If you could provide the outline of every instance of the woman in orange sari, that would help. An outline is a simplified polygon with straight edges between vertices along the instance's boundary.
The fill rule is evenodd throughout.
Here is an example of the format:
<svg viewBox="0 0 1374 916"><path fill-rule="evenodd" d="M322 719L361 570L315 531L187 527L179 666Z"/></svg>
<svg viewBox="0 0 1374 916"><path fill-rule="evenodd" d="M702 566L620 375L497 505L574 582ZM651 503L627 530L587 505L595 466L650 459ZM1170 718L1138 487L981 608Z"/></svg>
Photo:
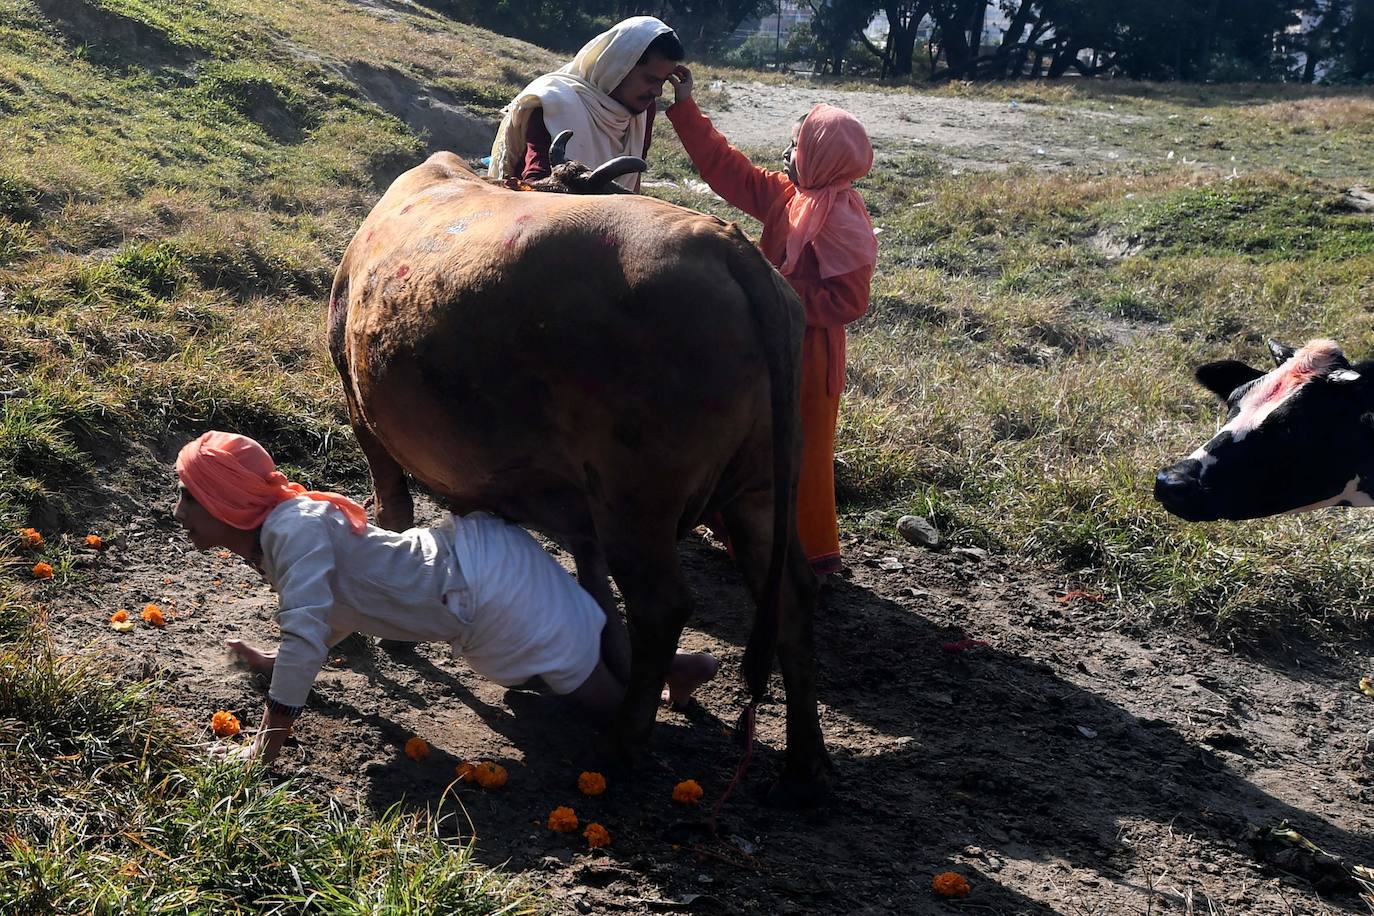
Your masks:
<svg viewBox="0 0 1374 916"><path fill-rule="evenodd" d="M717 132L692 99L693 80L689 68L679 65L670 77L676 100L666 113L703 180L727 202L763 222L760 249L796 290L805 308L806 327L802 356L802 456L798 497L798 527L802 545L815 572L823 578L841 569L834 482L834 437L845 370L845 325L866 314L878 245L862 197L851 185L870 170L874 153L864 128L851 114L833 106L819 103L794 126L782 172L757 167Z"/></svg>

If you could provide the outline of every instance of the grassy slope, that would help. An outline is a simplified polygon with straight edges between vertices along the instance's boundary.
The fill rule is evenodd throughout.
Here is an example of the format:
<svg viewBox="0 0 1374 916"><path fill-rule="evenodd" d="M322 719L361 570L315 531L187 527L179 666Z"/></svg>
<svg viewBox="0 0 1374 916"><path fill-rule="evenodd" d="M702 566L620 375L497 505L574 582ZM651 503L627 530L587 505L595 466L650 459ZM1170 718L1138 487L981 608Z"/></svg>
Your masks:
<svg viewBox="0 0 1374 916"><path fill-rule="evenodd" d="M61 531L84 532L97 476L121 480L143 444L212 425L243 429L271 441L303 476L362 479L320 333L322 300L338 256L377 193L378 180L415 161L423 146L400 122L374 106L345 78L351 61L382 64L489 117L527 75L550 62L543 51L427 15L380 16L358 6L325 2L43 3L0 0L0 389L11 391L0 417L0 552L9 581L22 580L40 556L57 568L56 584L80 576ZM0 617L0 903L4 913L317 910L329 912L527 912L537 908L524 891L471 863L466 850L437 840L431 823L391 814L368 822L257 775L207 767L178 745L185 739L153 713L153 686L123 684L93 663L57 658L45 649L35 598L16 593ZM11 532L28 523L43 527L49 542L38 552L21 550Z"/></svg>
<svg viewBox="0 0 1374 916"><path fill-rule="evenodd" d="M956 541L986 543L1058 564L1068 578L1121 595L1123 613L1193 616L1208 625L1363 627L1369 593L1368 527L1355 516L1337 513L1238 526L1186 526L1167 517L1148 498L1153 468L1201 442L1214 423L1214 406L1188 379L1195 362L1220 355L1262 359L1262 337L1335 336L1359 356L1374 350L1371 220L1343 210L1335 179L1368 175L1374 104L1367 95L1085 84L943 91L1059 103L1047 118L1108 106L1140 116L1113 144L1158 149L1180 130L1201 131L1247 173L1234 181L1166 166L1045 177L1016 169L997 176L958 174L921 155L889 159L862 187L885 233L872 313L851 335L851 387L840 425L841 485L850 527L886 530L902 511L932 515ZM378 191L377 180L417 158L422 144L349 82L350 62L386 66L489 114L528 76L553 62L544 52L412 10L323 2L101 0L99 7L51 1L42 8L92 9L105 43L72 41L32 1L0 0L0 390L22 389L0 416L0 503L5 529L39 523L60 582L79 575L58 532L81 533L97 460L116 475L133 459L112 442L153 442L216 424L260 435L308 479L358 484L363 470L347 433L320 334L321 299L339 252ZM185 908L188 887L223 909L298 893L279 862L305 861L311 885L365 901L390 892L399 905L434 906L427 894L487 881L454 850L439 859L442 881L400 884L400 865L438 850L423 826L390 819L366 829L280 788L191 764L150 712L145 688L118 687L104 674L36 651L28 598L5 611L0 690L0 910ZM655 145L658 177L689 177L691 169L667 131ZM9 576L20 579L36 557L3 534L0 549ZM731 216L719 201L679 189L674 199ZM242 833L226 839L224 810L248 811ZM121 867L134 877L131 903L107 879ZM366 865L330 872L329 855L342 849ZM228 839L250 845L249 860L223 859ZM111 830L111 810L134 829ZM282 828L311 823L309 837Z"/></svg>

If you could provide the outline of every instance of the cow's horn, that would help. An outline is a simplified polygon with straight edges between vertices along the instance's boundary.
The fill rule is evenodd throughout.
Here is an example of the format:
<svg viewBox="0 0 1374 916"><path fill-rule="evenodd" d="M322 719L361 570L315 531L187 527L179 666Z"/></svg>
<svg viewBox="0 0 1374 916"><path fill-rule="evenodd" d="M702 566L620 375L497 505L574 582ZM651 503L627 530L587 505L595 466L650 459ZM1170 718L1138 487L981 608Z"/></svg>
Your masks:
<svg viewBox="0 0 1374 916"><path fill-rule="evenodd" d="M573 135L573 131L569 130L564 130L555 137L550 146L549 154L551 166L558 166L566 163L567 159L566 148Z"/></svg>
<svg viewBox="0 0 1374 916"><path fill-rule="evenodd" d="M593 186L608 182L627 174L646 171L648 167L647 162L639 157L629 156L620 156L605 163L595 169L587 178L587 182Z"/></svg>

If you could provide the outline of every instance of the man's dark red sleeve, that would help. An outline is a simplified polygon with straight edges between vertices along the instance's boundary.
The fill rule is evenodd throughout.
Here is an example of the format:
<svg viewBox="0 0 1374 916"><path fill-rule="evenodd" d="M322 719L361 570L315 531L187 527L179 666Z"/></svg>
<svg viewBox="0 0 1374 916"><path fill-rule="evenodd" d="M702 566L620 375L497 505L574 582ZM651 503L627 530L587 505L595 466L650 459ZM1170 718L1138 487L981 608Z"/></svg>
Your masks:
<svg viewBox="0 0 1374 916"><path fill-rule="evenodd" d="M528 182L548 177L551 173L549 154L552 139L545 124L541 107L531 112L526 129L526 146L523 169L519 177Z"/></svg>

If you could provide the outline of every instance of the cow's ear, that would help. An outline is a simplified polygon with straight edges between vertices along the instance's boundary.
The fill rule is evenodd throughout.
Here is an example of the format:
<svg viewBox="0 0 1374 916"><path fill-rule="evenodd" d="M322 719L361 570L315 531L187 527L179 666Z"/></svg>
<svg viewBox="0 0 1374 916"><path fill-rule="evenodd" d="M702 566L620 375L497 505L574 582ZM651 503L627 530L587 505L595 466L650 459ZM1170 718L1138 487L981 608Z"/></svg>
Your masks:
<svg viewBox="0 0 1374 916"><path fill-rule="evenodd" d="M1268 339L1267 344L1268 348L1277 366L1281 365L1293 357L1296 352L1295 348L1272 339Z"/></svg>
<svg viewBox="0 0 1374 916"><path fill-rule="evenodd" d="M1225 401L1236 388L1264 375L1264 373L1236 360L1223 360L1204 364L1196 369L1195 376L1199 383Z"/></svg>

